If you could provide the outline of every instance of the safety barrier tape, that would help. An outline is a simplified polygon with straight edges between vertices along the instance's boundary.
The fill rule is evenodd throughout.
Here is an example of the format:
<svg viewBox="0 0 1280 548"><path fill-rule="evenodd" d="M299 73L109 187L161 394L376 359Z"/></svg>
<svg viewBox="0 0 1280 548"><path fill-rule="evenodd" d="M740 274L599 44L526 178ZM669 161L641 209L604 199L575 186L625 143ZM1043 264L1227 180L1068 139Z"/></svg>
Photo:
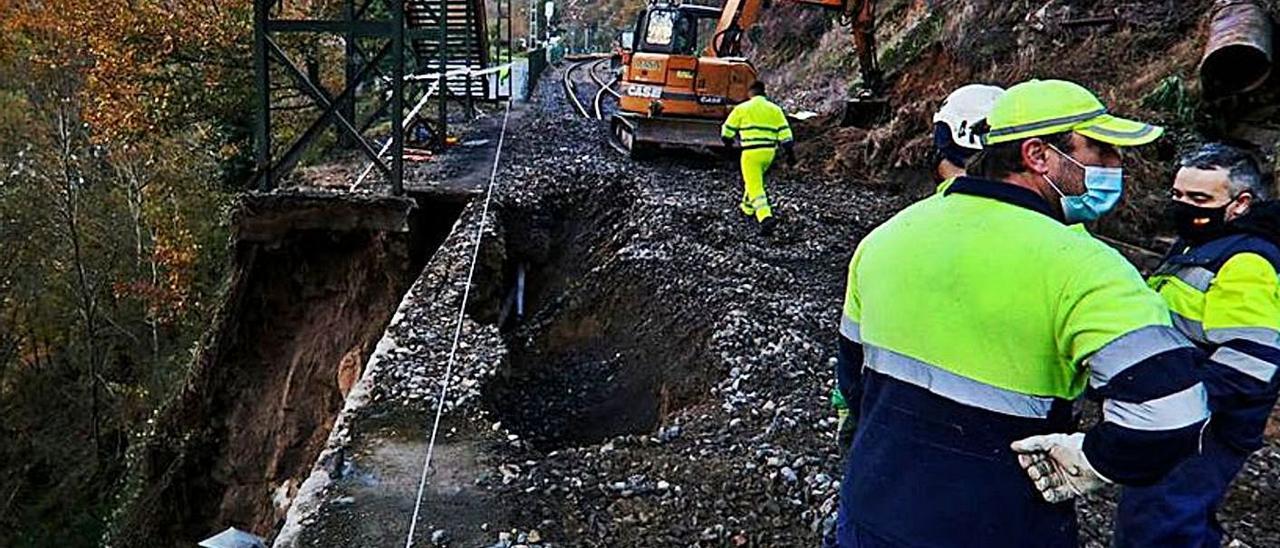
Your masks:
<svg viewBox="0 0 1280 548"><path fill-rule="evenodd" d="M481 76L496 73L510 68L513 64L509 63L485 69L477 70L467 67L448 71L442 74L438 72L406 76L404 81L416 81L435 80L422 97L405 117L400 131L406 131L417 115L431 97L439 90L441 76L445 78L464 75L473 76ZM368 163L348 190L355 191L367 177L374 167L373 161ZM391 147L392 139L388 139L378 152L378 158L383 157Z"/></svg>

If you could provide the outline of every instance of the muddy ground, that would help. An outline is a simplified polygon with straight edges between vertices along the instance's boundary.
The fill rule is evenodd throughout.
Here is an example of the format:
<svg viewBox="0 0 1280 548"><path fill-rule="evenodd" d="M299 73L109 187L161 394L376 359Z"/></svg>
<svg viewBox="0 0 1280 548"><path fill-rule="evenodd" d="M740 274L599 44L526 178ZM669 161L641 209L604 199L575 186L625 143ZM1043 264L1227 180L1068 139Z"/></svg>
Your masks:
<svg viewBox="0 0 1280 548"><path fill-rule="evenodd" d="M418 475L442 379L450 366L449 391L413 545L510 546L517 543L568 546L813 546L833 511L840 473L828 396L833 383L834 345L847 262L859 238L919 194L903 185L866 185L825 174L812 165L774 171L770 192L782 224L773 238L762 238L736 207L740 186L733 164L708 156L684 155L638 165L624 159L604 144L604 125L574 117L553 72L511 128L455 363L447 358L481 208L474 200L402 305L338 427L276 546L363 546L403 544L415 504ZM1280 504L1280 445L1272 435L1269 447L1253 457L1221 515L1237 546L1280 546L1274 511ZM1109 530L1110 494L1082 503L1083 546L1105 546ZM522 315L513 290L522 272L525 284Z"/></svg>

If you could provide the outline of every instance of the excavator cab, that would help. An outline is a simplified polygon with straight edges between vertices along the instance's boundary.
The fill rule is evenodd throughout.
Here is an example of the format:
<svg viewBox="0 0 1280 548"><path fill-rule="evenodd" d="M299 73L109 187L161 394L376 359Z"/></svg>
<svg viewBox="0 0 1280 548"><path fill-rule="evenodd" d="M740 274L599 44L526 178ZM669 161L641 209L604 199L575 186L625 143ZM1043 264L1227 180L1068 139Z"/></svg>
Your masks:
<svg viewBox="0 0 1280 548"><path fill-rule="evenodd" d="M637 18L630 51L623 52L619 110L612 123L615 139L636 158L659 146L702 148L718 148L723 146L719 137L719 127L733 105L746 99L749 85L756 79L756 71L745 59L712 57L703 54L716 33L716 26L723 14L719 7L659 1L651 4Z"/></svg>
<svg viewBox="0 0 1280 548"><path fill-rule="evenodd" d="M692 56L697 51L698 35L698 13L702 11L712 12L711 17L719 17L719 10L705 6L687 5L689 6L658 5L649 9L637 21L633 51L640 53L649 53Z"/></svg>

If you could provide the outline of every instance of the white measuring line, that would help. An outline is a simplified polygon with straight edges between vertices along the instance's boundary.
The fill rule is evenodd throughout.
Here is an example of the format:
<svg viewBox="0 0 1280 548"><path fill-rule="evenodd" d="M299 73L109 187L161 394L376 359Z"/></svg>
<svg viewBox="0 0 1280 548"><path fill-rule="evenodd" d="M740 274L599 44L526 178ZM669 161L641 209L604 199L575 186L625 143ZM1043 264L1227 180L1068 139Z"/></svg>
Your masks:
<svg viewBox="0 0 1280 548"><path fill-rule="evenodd" d="M466 306L476 266L486 220L492 197L506 133L511 104L511 100L507 100L505 107L503 121L494 161L477 232L469 269L457 318L455 332L445 372L441 384L441 389L427 450L421 473L412 519L404 548L411 548L421 508L426 482L443 411L460 338Z"/></svg>
<svg viewBox="0 0 1280 548"><path fill-rule="evenodd" d="M435 80L424 95L405 117L402 123L401 132L407 130L417 114L425 105L432 95L438 91L441 77L445 78L464 75L472 77L496 73L509 68L513 65L511 63L477 71L467 67L443 73L431 73L406 76L404 81L412 81ZM374 167L374 163L370 161L348 190L354 191L365 179ZM393 139L388 139L377 154L378 158L384 156L392 145Z"/></svg>

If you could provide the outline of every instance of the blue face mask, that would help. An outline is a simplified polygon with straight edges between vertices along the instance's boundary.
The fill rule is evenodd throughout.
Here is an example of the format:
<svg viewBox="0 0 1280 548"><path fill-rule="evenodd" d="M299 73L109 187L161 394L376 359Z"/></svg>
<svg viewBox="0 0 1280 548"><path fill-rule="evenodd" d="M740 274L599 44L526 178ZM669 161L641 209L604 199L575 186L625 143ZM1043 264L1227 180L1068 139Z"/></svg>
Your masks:
<svg viewBox="0 0 1280 548"><path fill-rule="evenodd" d="M1083 165L1072 157L1049 145L1055 152L1085 170L1084 183L1086 190L1082 195L1065 195L1061 190L1046 174L1042 176L1061 197L1060 201L1065 221L1070 224L1093 221L1114 209L1121 199L1123 192L1123 172L1121 168L1114 168Z"/></svg>

